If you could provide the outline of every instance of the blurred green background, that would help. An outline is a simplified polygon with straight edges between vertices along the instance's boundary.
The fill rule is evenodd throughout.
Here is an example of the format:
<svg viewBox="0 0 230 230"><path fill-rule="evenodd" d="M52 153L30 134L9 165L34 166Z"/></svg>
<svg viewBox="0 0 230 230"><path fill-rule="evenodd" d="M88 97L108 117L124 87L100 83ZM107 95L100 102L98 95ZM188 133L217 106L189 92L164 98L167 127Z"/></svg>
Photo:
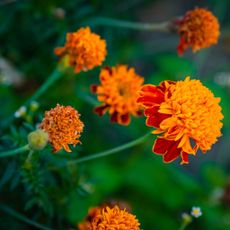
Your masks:
<svg viewBox="0 0 230 230"><path fill-rule="evenodd" d="M186 75L199 79L220 98L224 116L223 135L207 154L198 153L196 157L190 156L190 164L181 166L178 161L168 165L163 163L161 157L153 154L151 150L155 135L150 136L147 141L135 147L111 156L80 164L57 168L60 164L64 164L69 160L115 147L139 137L152 130L145 126L145 118L132 118L131 124L127 127L109 123L108 115L99 119L92 111L95 104L97 104L96 97L90 93L89 85L98 83L99 68L78 74L69 73L57 82L38 100L39 108L35 111L28 111L26 116L15 120L10 126L1 130L0 145L1 151L20 146L26 143L27 134L41 121L44 111L54 107L58 103L72 106L78 110L85 125L84 133L81 139L82 143L70 154L63 152L53 155L49 147L34 156L32 169L25 168L24 163L26 154L0 159L0 229L37 229L14 216L13 210L51 229L65 229L76 228L76 224L86 216L88 208L113 200L128 202L141 224L141 228L145 230L179 229L182 213L189 212L193 206L200 206L204 214L198 219L194 219L187 229L230 230L230 153L230 42L230 1L226 0L193 1L171 0L127 0L123 1L113 0L108 1L90 0L0 0L0 105L0 120L4 121L17 110L22 103L34 93L56 67L58 59L53 52L54 48L64 44L66 33L75 31L82 26L88 26L107 41L108 55L103 65L127 64L136 68L136 72L145 77L145 83L159 84L163 80L177 80L184 79ZM172 34L133 30L97 25L96 18L104 17L141 22L154 22L167 20L183 14L197 6L208 8L218 17L221 25L221 35L218 45L193 54L189 49L182 58L177 56L176 49L179 39L178 34Z"/></svg>

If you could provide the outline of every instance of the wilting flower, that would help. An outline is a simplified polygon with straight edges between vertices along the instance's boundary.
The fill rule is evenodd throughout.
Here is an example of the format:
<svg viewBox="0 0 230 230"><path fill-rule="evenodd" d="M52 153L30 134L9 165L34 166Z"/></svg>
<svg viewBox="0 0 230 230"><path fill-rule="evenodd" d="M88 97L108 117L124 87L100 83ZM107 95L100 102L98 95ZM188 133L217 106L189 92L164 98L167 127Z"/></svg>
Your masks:
<svg viewBox="0 0 230 230"><path fill-rule="evenodd" d="M81 70L86 71L91 69L97 66L101 65L104 60L107 53L106 48L106 44L105 40L101 39L99 35L92 33L89 27L85 27L87 28L81 28L77 31L72 33L67 33L65 46L64 47L60 47L55 49L55 54L59 56L67 56L68 58L69 65L73 66L76 73L80 72Z"/></svg>
<svg viewBox="0 0 230 230"><path fill-rule="evenodd" d="M146 125L158 128L152 133L157 134L163 133L157 138L153 147L153 152L163 155L163 162L168 163L180 157L182 158L181 164L188 164L188 154L193 154L194 156L199 148L205 153L206 151L211 149L211 147L221 135L221 129L222 125L221 121L223 118L219 104L220 98L215 98L212 92L207 88L198 80L190 80L190 77L186 77L185 81L172 82L174 81L164 81L158 86L150 85L145 85L141 88L139 97L137 101L145 108L144 114L147 118Z"/></svg>
<svg viewBox="0 0 230 230"><path fill-rule="evenodd" d="M45 113L45 116L39 126L39 128L47 132L49 136L49 141L53 147L53 152L57 152L63 148L68 152L72 152L71 151L68 145L72 144L74 146L80 143L79 139L84 126L84 125L80 119L80 115L73 107L69 106L62 106L58 104L55 108L50 110Z"/></svg>
<svg viewBox="0 0 230 230"><path fill-rule="evenodd" d="M202 215L201 208L199 207L192 207L191 215L197 218L201 216Z"/></svg>
<svg viewBox="0 0 230 230"><path fill-rule="evenodd" d="M134 215L129 213L125 210L121 210L118 206L115 206L111 208L107 206L108 207L99 207L92 209L90 209L89 214L85 221L79 224L78 227L79 230L107 230L112 229L116 230L120 229L125 230L139 230L140 228L140 224L139 222Z"/></svg>
<svg viewBox="0 0 230 230"><path fill-rule="evenodd" d="M180 42L177 49L178 53L178 54L182 55L187 48L191 47L194 53L200 49L209 47L217 43L220 33L219 28L219 24L217 18L209 11L205 9L201 8L196 8L196 9L189 11L180 19L176 22L176 23L178 27L178 32L180 36Z"/></svg>
<svg viewBox="0 0 230 230"><path fill-rule="evenodd" d="M125 65L118 65L111 68L107 67L102 69L100 73L100 85L92 85L91 90L98 95L98 100L103 104L97 107L93 110L100 116L104 115L108 111L111 116L111 122L116 122L122 125L128 125L130 122L130 115L136 116L141 114L140 111L140 107L136 101L138 95L138 91L142 85L144 81L143 77L136 74L134 68L129 68Z"/></svg>

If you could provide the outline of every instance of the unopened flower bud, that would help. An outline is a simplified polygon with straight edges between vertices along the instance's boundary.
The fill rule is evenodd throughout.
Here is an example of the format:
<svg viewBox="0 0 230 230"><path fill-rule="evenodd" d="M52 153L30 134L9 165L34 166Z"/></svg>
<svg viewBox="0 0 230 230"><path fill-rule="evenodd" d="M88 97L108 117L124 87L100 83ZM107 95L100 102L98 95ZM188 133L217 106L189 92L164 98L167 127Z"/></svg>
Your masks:
<svg viewBox="0 0 230 230"><path fill-rule="evenodd" d="M183 223L187 225L188 224L192 222L192 219L191 215L190 215L187 213L183 213L182 215L182 219Z"/></svg>
<svg viewBox="0 0 230 230"><path fill-rule="evenodd" d="M32 150L42 150L46 145L48 141L49 137L48 138L48 133L47 133L44 131L40 129L36 129L38 130L31 132L28 136L28 141L29 145Z"/></svg>
<svg viewBox="0 0 230 230"><path fill-rule="evenodd" d="M34 112L39 108L39 103L35 101L32 101L30 105L30 109L33 113Z"/></svg>

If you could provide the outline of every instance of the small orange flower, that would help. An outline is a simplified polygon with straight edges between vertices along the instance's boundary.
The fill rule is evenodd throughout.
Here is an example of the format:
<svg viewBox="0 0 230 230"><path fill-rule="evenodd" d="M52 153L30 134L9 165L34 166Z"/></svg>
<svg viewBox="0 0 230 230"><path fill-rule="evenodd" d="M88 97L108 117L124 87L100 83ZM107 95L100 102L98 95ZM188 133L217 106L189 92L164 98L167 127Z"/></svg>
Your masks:
<svg viewBox="0 0 230 230"><path fill-rule="evenodd" d="M206 48L217 43L220 33L219 28L219 24L217 18L209 11L205 9L201 8L197 8L195 9L187 12L183 18L178 20L177 22L178 26L178 32L180 36L180 42L177 49L179 55L182 55L184 52L184 50L190 47L192 48L193 52L195 52L203 48Z"/></svg>
<svg viewBox="0 0 230 230"><path fill-rule="evenodd" d="M118 206L111 208L107 206L108 207L100 208L102 207L95 208L90 210L90 214L88 217L87 221L79 224L78 227L79 230L139 230L140 228L140 224L138 220L137 221L136 216L135 216L129 213L125 210L121 210Z"/></svg>
<svg viewBox="0 0 230 230"><path fill-rule="evenodd" d="M179 157L183 158L181 164L188 164L188 154L192 154L195 155L199 147L205 154L206 151L211 149L211 147L221 135L221 129L222 125L221 121L223 118L219 104L220 98L215 98L212 92L207 88L198 80L190 80L190 77L186 77L185 81L172 82L174 81L164 81L158 86L150 85L145 85L142 87L138 101L145 109L144 113L147 118L146 125L158 128L152 133L157 134L162 133L162 136L157 138L153 147L153 152L163 155L163 162L168 163Z"/></svg>
<svg viewBox="0 0 230 230"><path fill-rule="evenodd" d="M100 116L104 115L108 111L111 116L111 122L116 122L122 125L128 125L130 122L130 114L135 116L140 115L140 107L136 101L138 94L137 93L144 81L144 78L136 74L134 68L129 68L125 65L118 65L111 68L107 67L102 69L100 73L100 79L101 85L92 85L91 88L92 92L98 94L98 100L103 103L101 106L96 107L94 111Z"/></svg>
<svg viewBox="0 0 230 230"><path fill-rule="evenodd" d="M89 27L85 27L87 28L82 28L77 31L73 33L67 33L65 46L63 47L56 48L54 52L58 56L66 56L67 54L69 61L69 65L73 66L75 71L75 73L77 73L81 71L86 71L91 69L97 66L101 65L104 60L107 53L106 48L106 44L105 40L102 40L98 34L92 33Z"/></svg>
<svg viewBox="0 0 230 230"><path fill-rule="evenodd" d="M53 152L57 152L63 148L68 152L72 152L71 151L68 145L71 144L76 145L81 142L79 140L81 133L83 130L84 125L80 119L80 115L73 107L69 106L60 106L58 103L55 108L50 110L45 113L45 116L39 126L40 129L42 129L48 133L49 137L49 141L53 147Z"/></svg>

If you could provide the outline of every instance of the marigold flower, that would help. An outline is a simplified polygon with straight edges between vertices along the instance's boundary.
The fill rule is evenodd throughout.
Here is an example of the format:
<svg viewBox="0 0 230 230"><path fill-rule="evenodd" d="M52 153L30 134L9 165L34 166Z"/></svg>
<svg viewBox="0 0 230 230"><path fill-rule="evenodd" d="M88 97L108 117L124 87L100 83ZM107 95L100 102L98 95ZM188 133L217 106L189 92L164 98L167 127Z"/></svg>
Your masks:
<svg viewBox="0 0 230 230"><path fill-rule="evenodd" d="M56 48L54 52L58 56L66 56L67 54L69 61L69 65L73 66L76 73L80 72L81 70L86 71L91 69L97 66L101 65L104 60L107 53L106 48L106 44L105 40L101 39L99 35L92 33L89 27L85 27L87 28L81 28L77 31L72 33L67 33L65 46L63 47Z"/></svg>
<svg viewBox="0 0 230 230"><path fill-rule="evenodd" d="M84 125L80 119L80 115L73 107L69 106L62 106L58 104L55 108L50 110L45 113L45 116L39 126L40 129L42 129L48 133L49 137L49 141L53 147L53 152L57 152L63 148L68 152L72 152L71 151L68 145L71 144L75 146L76 145L81 142L79 140L81 133L83 130Z"/></svg>
<svg viewBox="0 0 230 230"><path fill-rule="evenodd" d="M178 54L182 55L187 48L191 47L193 51L194 52L195 52L203 48L206 48L217 43L220 34L219 27L218 19L209 11L205 9L201 8L197 8L195 9L187 12L183 18L178 20L177 23L178 28L178 32L180 36L180 42L177 48Z"/></svg>
<svg viewBox="0 0 230 230"><path fill-rule="evenodd" d="M145 85L141 88L140 95L137 101L145 108L144 114L147 118L146 125L158 128L152 133L157 134L162 133L162 135L157 138L153 147L153 152L163 155L163 162L168 163L176 159L180 156L182 160L181 164L188 164L188 154L193 154L194 156L199 148L205 153L206 151L211 149L211 147L221 135L221 130L223 116L221 112L221 108L218 104L221 98L215 98L212 92L207 88L198 80L190 80L190 77L186 77L184 81L172 82L174 81L164 81L158 86L150 85Z"/></svg>
<svg viewBox="0 0 230 230"><path fill-rule="evenodd" d="M98 207L90 210L90 214L85 222L79 224L78 227L79 230L121 230L119 229L126 230L139 230L140 228L140 224L139 222L134 215L129 213L125 210L121 210L118 206L111 208L107 206L108 207L101 208L103 207Z"/></svg>
<svg viewBox="0 0 230 230"><path fill-rule="evenodd" d="M136 74L134 68L129 68L125 65L118 65L111 68L109 67L103 68L100 73L100 79L101 85L92 85L90 90L98 95L98 100L103 103L103 104L95 108L95 112L100 116L104 115L108 111L111 116L110 121L118 123L122 125L128 125L130 122L130 115L136 116L141 115L140 111L140 107L136 101L138 95L138 91L144 82L144 78Z"/></svg>

